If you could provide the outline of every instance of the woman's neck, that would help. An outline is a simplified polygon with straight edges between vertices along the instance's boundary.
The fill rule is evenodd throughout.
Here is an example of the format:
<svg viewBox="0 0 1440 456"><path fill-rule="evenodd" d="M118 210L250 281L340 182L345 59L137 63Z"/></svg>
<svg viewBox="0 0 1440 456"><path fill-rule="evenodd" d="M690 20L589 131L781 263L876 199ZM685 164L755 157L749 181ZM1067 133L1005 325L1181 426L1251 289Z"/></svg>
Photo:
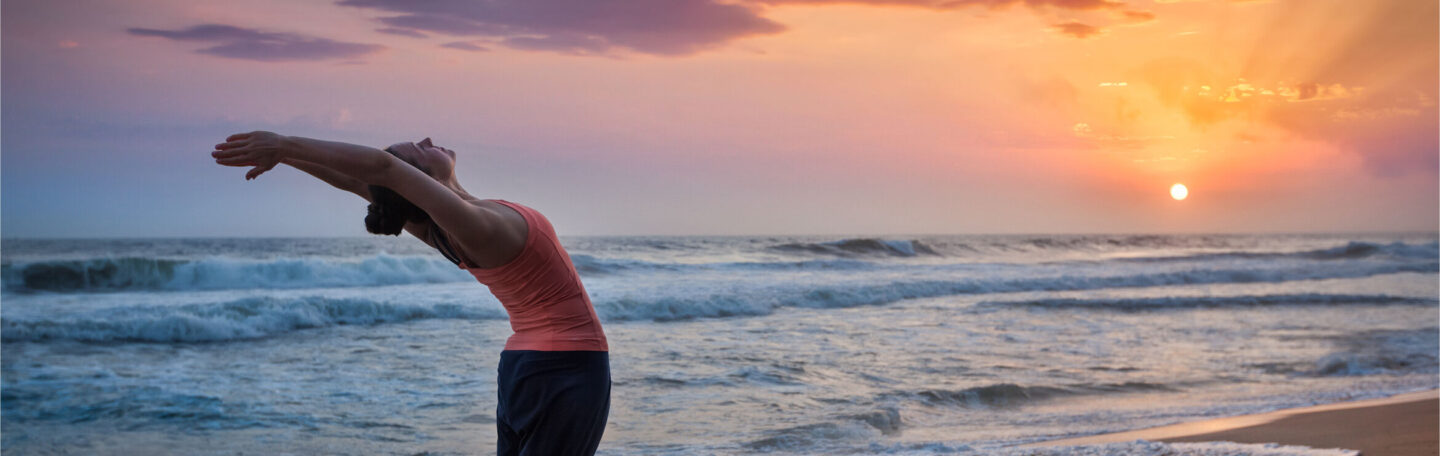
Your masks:
<svg viewBox="0 0 1440 456"><path fill-rule="evenodd" d="M467 192L460 184L457 179L452 176L448 181L442 181L442 184L463 199L471 201L480 200Z"/></svg>

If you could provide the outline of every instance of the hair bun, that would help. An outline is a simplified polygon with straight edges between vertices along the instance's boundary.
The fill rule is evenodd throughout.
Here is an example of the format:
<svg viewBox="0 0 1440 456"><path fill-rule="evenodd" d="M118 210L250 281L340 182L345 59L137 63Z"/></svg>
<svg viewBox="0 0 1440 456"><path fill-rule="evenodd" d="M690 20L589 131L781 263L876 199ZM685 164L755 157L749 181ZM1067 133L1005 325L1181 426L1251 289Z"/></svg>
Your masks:
<svg viewBox="0 0 1440 456"><path fill-rule="evenodd" d="M406 223L413 221L421 222L429 219L428 214L389 188L371 185L369 187L372 203L368 206L365 221L367 231L374 234L387 235L399 235L403 230Z"/></svg>
<svg viewBox="0 0 1440 456"><path fill-rule="evenodd" d="M389 235L400 235L407 220L388 213L382 205L370 204L367 209L367 214L365 218L365 223L367 231L374 234Z"/></svg>

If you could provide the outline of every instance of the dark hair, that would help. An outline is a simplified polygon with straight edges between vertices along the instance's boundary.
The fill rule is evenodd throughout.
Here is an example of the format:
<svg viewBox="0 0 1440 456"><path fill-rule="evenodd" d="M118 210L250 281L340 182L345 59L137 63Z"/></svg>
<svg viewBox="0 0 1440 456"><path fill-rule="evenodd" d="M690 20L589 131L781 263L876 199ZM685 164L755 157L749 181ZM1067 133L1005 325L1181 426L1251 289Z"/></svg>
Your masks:
<svg viewBox="0 0 1440 456"><path fill-rule="evenodd" d="M400 235L406 222L424 222L430 220L428 214L418 207L390 188L376 185L369 185L368 189L371 201L365 221L367 231L374 234L387 235ZM390 154L395 155L394 151L386 149Z"/></svg>

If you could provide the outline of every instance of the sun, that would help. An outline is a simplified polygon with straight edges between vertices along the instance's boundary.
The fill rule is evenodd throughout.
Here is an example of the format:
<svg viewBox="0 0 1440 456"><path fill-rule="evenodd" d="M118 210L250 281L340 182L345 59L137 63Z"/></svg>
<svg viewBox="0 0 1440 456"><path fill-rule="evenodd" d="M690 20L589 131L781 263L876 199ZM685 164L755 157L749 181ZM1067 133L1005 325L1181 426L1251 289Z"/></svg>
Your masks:
<svg viewBox="0 0 1440 456"><path fill-rule="evenodd" d="M1170 189L1170 194L1172 198L1178 201L1186 199L1188 195L1188 191L1187 187L1183 184L1179 183L1175 183Z"/></svg>

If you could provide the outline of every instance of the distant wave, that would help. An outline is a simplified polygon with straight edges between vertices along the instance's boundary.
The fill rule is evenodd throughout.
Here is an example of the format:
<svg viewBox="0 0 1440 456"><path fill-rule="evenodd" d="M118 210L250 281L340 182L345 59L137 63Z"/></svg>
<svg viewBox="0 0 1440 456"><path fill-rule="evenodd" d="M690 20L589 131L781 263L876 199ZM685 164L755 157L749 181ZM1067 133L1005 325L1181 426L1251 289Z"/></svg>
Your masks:
<svg viewBox="0 0 1440 456"><path fill-rule="evenodd" d="M659 263L636 260L602 258L585 254L570 254L571 260L577 272L583 276L593 276L606 275L627 272L642 272L672 270L678 270L683 269L684 265L672 263Z"/></svg>
<svg viewBox="0 0 1440 456"><path fill-rule="evenodd" d="M1410 244L1398 242L1383 244L1351 241L1345 245L1331 248L1291 252L1254 252L1240 251L1207 253L1188 255L1130 258L1119 260L1130 262L1153 262L1240 259L1258 259L1262 260L1290 258L1316 260L1347 260L1380 257L1393 259L1430 260L1440 259L1440 243L1435 242L1418 244Z"/></svg>
<svg viewBox="0 0 1440 456"><path fill-rule="evenodd" d="M252 260L217 257L195 260L184 260L149 258L105 258L5 264L2 269L5 290L15 292L96 292L150 290L207 290L264 288L281 289L391 285L419 283L438 283L474 280L469 274L443 259L425 256L394 256L382 254L361 260L347 260L312 258L294 259Z"/></svg>
<svg viewBox="0 0 1440 456"><path fill-rule="evenodd" d="M771 250L793 253L803 253L849 257L856 256L872 256L913 257L919 255L940 255L933 248L917 240L887 240L872 238L855 238L830 242L814 243L789 243L771 246Z"/></svg>
<svg viewBox="0 0 1440 456"><path fill-rule="evenodd" d="M1079 299L1067 298L1014 301L987 301L979 304L985 306L1015 306L1134 311L1193 308L1230 307L1248 307L1298 305L1392 304L1431 305L1439 303L1436 299L1391 296L1385 295L1314 294L1279 294L1273 295L1174 297L1107 299Z"/></svg>
<svg viewBox="0 0 1440 456"><path fill-rule="evenodd" d="M840 308L885 304L907 299L974 294L1044 291L1066 291L1225 283L1254 283L1362 277L1405 272L1432 273L1440 272L1440 263L1391 264L1360 267L1310 268L1283 270L1226 269L1196 270L1113 276L1062 276L1008 279L991 279L935 280L866 285L844 285L784 290L762 289L751 295L743 293L669 296L629 296L596 300L597 312L608 319L669 321L702 318L768 315L783 307ZM1152 305L1208 304L1204 301L1182 301L1195 298L1173 298L1181 301L1133 302L1135 306ZM1387 297L1385 302L1422 304L1435 302ZM1054 305L1083 305L1087 303L1055 300ZM1098 308L1103 302L1090 303Z"/></svg>
<svg viewBox="0 0 1440 456"><path fill-rule="evenodd" d="M961 238L932 238L933 247L943 255L1029 252L1049 254L1064 252L1074 252L1089 253L1155 249L1237 249L1253 245L1243 236L1152 235L1051 235L1047 236L980 236Z"/></svg>
<svg viewBox="0 0 1440 456"><path fill-rule="evenodd" d="M0 332L5 342L68 340L94 343L123 342L181 343L230 341L262 338L309 328L320 328L344 325L369 325L427 319L464 319L469 320L506 319L505 313L498 308L490 309L450 304L424 305L400 304L362 299L341 299L318 297L286 299L264 297L243 299L215 304L200 304L170 307L152 306L121 308L90 314L50 318L5 318Z"/></svg>
<svg viewBox="0 0 1440 456"><path fill-rule="evenodd" d="M1309 256L1321 259L1338 259L1359 258L1375 256L1387 256L1403 258L1424 259L1435 259L1440 256L1440 242L1433 242L1426 244L1408 244L1400 242L1395 242L1388 244L1380 244L1364 242L1350 242L1346 245L1329 249L1324 249L1308 252Z"/></svg>
<svg viewBox="0 0 1440 456"><path fill-rule="evenodd" d="M1221 247L1233 245L1233 240L1225 236L1152 235L1059 235L1055 236L1033 237L1018 240L1014 243L1047 250L1089 250L1138 247L1147 248L1166 248Z"/></svg>
<svg viewBox="0 0 1440 456"><path fill-rule="evenodd" d="M601 258L583 254L575 254L570 256L576 269L582 276L600 276L633 272L675 271L680 272L704 270L857 270L881 268L885 265L859 260L849 259L837 259L769 262L764 261L742 262L688 263L659 263L636 260Z"/></svg>
<svg viewBox="0 0 1440 456"><path fill-rule="evenodd" d="M944 256L930 246L914 240L886 240L863 238L820 243L790 243L770 246L769 250L840 257L832 259L815 259L799 261L771 261L704 263L661 263L624 259L602 258L584 254L571 255L573 262L580 274L596 276L632 272L715 270L857 270L902 267L906 265L885 262L886 257ZM1339 260L1383 257L1389 259L1406 260L1413 264L1417 260L1440 260L1440 243L1410 244L1401 243L1381 244L1361 242L1351 242L1345 245L1330 248L1293 252L1252 252L1240 251L1171 256L1125 258L1110 260L1122 263L1145 262L1193 262L1238 259L1270 260L1287 258L1317 260ZM1156 242L1168 238L1160 237L1137 237L1136 242ZM1048 245L1062 241L1042 237L1031 242ZM975 264L955 264L951 265L927 265L923 268L941 268L953 266L970 267ZM1088 243L1098 242L1094 239L1082 239ZM1069 246L1075 241L1062 243Z"/></svg>

